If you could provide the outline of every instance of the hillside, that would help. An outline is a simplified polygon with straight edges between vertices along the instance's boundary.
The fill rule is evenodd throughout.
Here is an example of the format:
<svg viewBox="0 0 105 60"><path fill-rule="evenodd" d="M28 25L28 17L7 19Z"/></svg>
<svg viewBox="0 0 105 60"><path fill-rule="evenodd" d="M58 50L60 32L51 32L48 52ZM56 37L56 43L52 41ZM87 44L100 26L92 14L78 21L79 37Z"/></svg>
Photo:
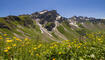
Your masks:
<svg viewBox="0 0 105 60"><path fill-rule="evenodd" d="M33 13L29 15L23 15L15 16L11 15L6 17L0 17L0 60L105 60L105 27L105 19L97 19L92 17L74 16L69 18L63 17L55 10L47 11L49 10L44 10L42 11Z"/></svg>
<svg viewBox="0 0 105 60"><path fill-rule="evenodd" d="M105 28L102 27L105 27L105 19L97 19L90 17L91 18L86 17L78 16L80 17L74 16L70 18L66 18L59 15L56 11L57 10L50 10L52 11L44 10L42 11L33 13L29 15L25 15L13 16L1 17L0 20L0 32L6 33L10 35L11 36L15 36L19 38L24 39L26 37L30 39L33 39L38 41L42 40L41 41L45 42L58 41L58 42L64 40L70 40L74 38L77 38L84 35L88 32L88 33L93 32L100 32L105 31Z"/></svg>

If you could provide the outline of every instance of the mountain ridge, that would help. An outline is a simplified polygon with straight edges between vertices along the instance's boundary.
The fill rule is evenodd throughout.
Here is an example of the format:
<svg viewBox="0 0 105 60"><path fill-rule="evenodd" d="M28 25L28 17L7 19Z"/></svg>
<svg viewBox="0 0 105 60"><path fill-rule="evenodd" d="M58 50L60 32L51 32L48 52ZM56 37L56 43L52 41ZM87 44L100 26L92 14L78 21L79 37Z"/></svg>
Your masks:
<svg viewBox="0 0 105 60"><path fill-rule="evenodd" d="M1 17L0 20L0 31L3 32L10 34L17 37L22 38L27 37L31 39L35 39L36 41L40 40L45 42L56 41L69 40L75 38L79 38L77 37L83 36L87 33L96 32L104 31L105 28L102 27L105 27L105 19L98 19L91 17L76 16L70 17L72 18L67 18L63 17L55 10L47 11L49 10L44 10L40 12L36 12L29 15L25 15L13 16Z"/></svg>

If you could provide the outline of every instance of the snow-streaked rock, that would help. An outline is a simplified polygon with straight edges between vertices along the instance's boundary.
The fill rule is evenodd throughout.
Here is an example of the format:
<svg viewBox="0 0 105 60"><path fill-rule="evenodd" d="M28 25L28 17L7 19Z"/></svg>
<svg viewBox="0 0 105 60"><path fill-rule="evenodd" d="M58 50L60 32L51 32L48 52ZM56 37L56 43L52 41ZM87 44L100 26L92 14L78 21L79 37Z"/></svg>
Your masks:
<svg viewBox="0 0 105 60"><path fill-rule="evenodd" d="M58 20L62 17L60 16L58 16L57 15L56 20Z"/></svg>
<svg viewBox="0 0 105 60"><path fill-rule="evenodd" d="M47 12L47 10L43 11L38 14L43 14Z"/></svg>

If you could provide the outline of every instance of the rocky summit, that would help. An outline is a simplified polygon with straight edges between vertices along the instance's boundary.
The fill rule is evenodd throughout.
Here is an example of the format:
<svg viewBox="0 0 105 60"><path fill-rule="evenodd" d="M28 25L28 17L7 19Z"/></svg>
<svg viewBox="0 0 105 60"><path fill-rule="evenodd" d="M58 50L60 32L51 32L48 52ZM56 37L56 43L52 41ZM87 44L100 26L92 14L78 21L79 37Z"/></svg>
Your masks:
<svg viewBox="0 0 105 60"><path fill-rule="evenodd" d="M87 32L89 33L94 32L105 31L105 28L102 27L105 27L105 19L98 19L91 17L75 16L68 18L62 16L55 10L47 11L49 10L44 10L42 11L33 13L29 15L30 14L27 14L16 16L11 15L6 17L0 17L0 32L7 32L8 34L12 34L9 36L15 36L22 39L25 37L27 37L31 39L32 39L40 40L44 42L59 41L57 42L64 40L69 40L75 38L79 38L80 36L84 36Z"/></svg>

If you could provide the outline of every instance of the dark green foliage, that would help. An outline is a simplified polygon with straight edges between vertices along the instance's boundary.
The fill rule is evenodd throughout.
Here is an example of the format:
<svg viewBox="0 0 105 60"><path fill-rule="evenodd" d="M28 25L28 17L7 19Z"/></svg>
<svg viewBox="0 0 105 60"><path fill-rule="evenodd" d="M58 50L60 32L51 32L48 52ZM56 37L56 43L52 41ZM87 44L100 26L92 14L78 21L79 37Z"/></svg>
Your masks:
<svg viewBox="0 0 105 60"><path fill-rule="evenodd" d="M3 23L0 23L0 28L3 28L10 29L8 26Z"/></svg>
<svg viewBox="0 0 105 60"><path fill-rule="evenodd" d="M6 19L4 20L13 21L21 21L21 19L17 16L9 16L3 19Z"/></svg>
<svg viewBox="0 0 105 60"><path fill-rule="evenodd" d="M50 31L55 27L55 23L51 22L48 22L45 26L45 28L49 31Z"/></svg>
<svg viewBox="0 0 105 60"><path fill-rule="evenodd" d="M52 35L56 38L58 38L56 34L53 32L52 31Z"/></svg>
<svg viewBox="0 0 105 60"><path fill-rule="evenodd" d="M30 26L34 28L35 26L33 23L33 21L31 17L29 16L19 16L21 20L21 22L18 22L22 25L27 27L31 27Z"/></svg>
<svg viewBox="0 0 105 60"><path fill-rule="evenodd" d="M76 32L83 36L90 32L88 29L82 28L81 29L77 29Z"/></svg>
<svg viewBox="0 0 105 60"><path fill-rule="evenodd" d="M70 40L74 38L74 35L76 37L74 34L69 31L66 31L63 26L62 27L61 25L57 27L58 31L63 34L66 38Z"/></svg>
<svg viewBox="0 0 105 60"><path fill-rule="evenodd" d="M58 31L61 31L59 32L64 33L64 29L61 25L57 27Z"/></svg>
<svg viewBox="0 0 105 60"><path fill-rule="evenodd" d="M80 28L84 28L85 27L81 24L79 23L77 24Z"/></svg>

